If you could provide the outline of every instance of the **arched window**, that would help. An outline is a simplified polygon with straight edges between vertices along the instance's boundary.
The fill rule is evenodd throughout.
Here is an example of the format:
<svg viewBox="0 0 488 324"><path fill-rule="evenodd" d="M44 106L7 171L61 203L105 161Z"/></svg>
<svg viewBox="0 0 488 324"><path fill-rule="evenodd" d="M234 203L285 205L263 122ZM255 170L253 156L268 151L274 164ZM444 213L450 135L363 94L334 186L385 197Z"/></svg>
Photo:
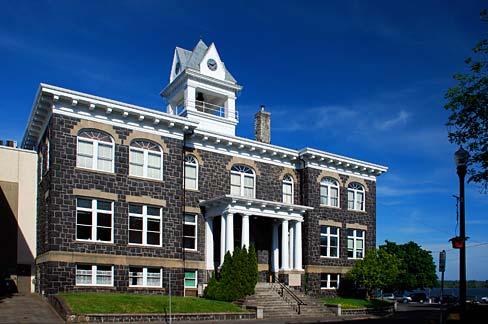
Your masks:
<svg viewBox="0 0 488 324"><path fill-rule="evenodd" d="M364 211L365 201L364 187L359 183L353 182L348 185L348 208L349 210L353 210Z"/></svg>
<svg viewBox="0 0 488 324"><path fill-rule="evenodd" d="M283 178L282 184L283 200L284 203L293 204L293 178L288 174L286 174Z"/></svg>
<svg viewBox="0 0 488 324"><path fill-rule="evenodd" d="M152 142L145 140L134 140L130 145L129 168L129 175L154 179L161 180L163 179L162 169L163 163L163 154L160 146Z"/></svg>
<svg viewBox="0 0 488 324"><path fill-rule="evenodd" d="M184 164L185 162L185 189L193 189L197 190L198 188L198 162L196 158L192 155L187 155L186 154Z"/></svg>
<svg viewBox="0 0 488 324"><path fill-rule="evenodd" d="M78 134L77 141L77 167L103 171L114 172L114 142L111 136L102 132L95 130L83 130Z"/></svg>
<svg viewBox="0 0 488 324"><path fill-rule="evenodd" d="M326 177L321 180L320 185L320 205L326 206L339 207L339 188L338 181L330 177Z"/></svg>
<svg viewBox="0 0 488 324"><path fill-rule="evenodd" d="M253 198L255 197L255 174L253 170L249 167L245 165L234 165L231 170L231 195L239 196L243 196Z"/></svg>

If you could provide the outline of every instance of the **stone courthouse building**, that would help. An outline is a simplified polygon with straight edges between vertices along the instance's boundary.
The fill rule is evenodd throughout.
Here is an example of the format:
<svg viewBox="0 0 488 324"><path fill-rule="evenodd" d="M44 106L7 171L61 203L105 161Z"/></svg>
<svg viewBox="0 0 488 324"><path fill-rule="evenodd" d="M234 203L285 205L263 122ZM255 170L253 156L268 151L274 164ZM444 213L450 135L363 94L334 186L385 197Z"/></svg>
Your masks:
<svg viewBox="0 0 488 324"><path fill-rule="evenodd" d="M255 140L238 137L234 133L239 121L236 99L242 89L222 61L214 44L207 46L201 39L192 51L176 47L168 85L160 92L166 103L165 112L141 107L45 84L40 84L22 143L22 148L37 150L38 156L36 290L44 294L72 291L87 291L167 293L170 283L173 294L192 296L200 293L213 271L222 264L225 253L237 247L254 245L258 254L260 281L271 280L273 274L292 285L306 287L315 294L334 294L343 275L376 244L376 177L387 171L386 167L310 148L297 150L270 144L270 115L262 106L255 116Z"/></svg>

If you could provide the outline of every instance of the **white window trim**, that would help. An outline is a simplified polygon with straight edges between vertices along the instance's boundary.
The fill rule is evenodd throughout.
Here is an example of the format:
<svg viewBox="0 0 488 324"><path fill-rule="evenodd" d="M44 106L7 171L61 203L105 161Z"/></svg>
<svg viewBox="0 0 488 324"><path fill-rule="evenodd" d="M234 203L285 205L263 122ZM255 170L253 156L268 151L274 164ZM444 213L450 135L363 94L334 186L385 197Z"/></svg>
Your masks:
<svg viewBox="0 0 488 324"><path fill-rule="evenodd" d="M150 268L155 269L159 269L160 273L159 281L159 285L157 286L149 285L147 284L148 280L148 267L130 266L129 269L129 287L135 287L154 288L162 288L163 278L163 269L161 268L155 268L149 267ZM143 272L143 284L141 285L135 285L131 284L131 280L130 269L133 268L142 268Z"/></svg>
<svg viewBox="0 0 488 324"><path fill-rule="evenodd" d="M348 210L363 211L365 211L366 200L366 196L365 191L363 186L357 183L350 183L348 187ZM363 199L362 203L362 207L361 209L357 207L359 201L358 198L358 192L362 194ZM349 193L353 193L353 208L349 208ZM350 188L351 184L352 185L354 184L360 187L361 189Z"/></svg>
<svg viewBox="0 0 488 324"><path fill-rule="evenodd" d="M353 231L353 235L351 237L348 233L347 236L347 240L352 239L353 241L353 257L348 257L348 259L363 259L365 254L365 231L363 230L359 230L362 231L362 236L357 236L357 231L360 229L347 229ZM362 240L363 242L363 248L361 249L357 249L357 240ZM364 256L360 258L356 257L357 253L358 250L362 250L362 254ZM347 246L347 251L348 253L349 249Z"/></svg>
<svg viewBox="0 0 488 324"><path fill-rule="evenodd" d="M115 147L113 139L109 136L112 142L105 142L92 139L84 137L77 136L77 141L76 166L79 168L89 170L95 170L103 172L109 172L114 173L115 151ZM98 168L98 146L100 142L106 145L111 145L112 149L111 169L110 171L104 170ZM92 143L92 167L88 167L80 166L79 161L79 145L80 141L85 142Z"/></svg>
<svg viewBox="0 0 488 324"><path fill-rule="evenodd" d="M185 189L199 190L199 167L198 160L192 155L189 155L185 156L184 166L184 170L185 174L184 176L185 182ZM186 184L186 169L187 165L189 167L194 167L195 169L195 177L196 175L195 184L195 188L187 187ZM185 159L188 157L192 157L194 162L189 162Z"/></svg>
<svg viewBox="0 0 488 324"><path fill-rule="evenodd" d="M196 214L192 214L186 213L185 216L184 225L190 225L195 226L195 231L194 244L195 248L194 249L184 248L186 251L197 251L198 245L197 247L198 237L198 217ZM193 216L194 218L194 222L187 222L186 219L187 214L189 216ZM190 239L190 236L185 236L183 233L183 236L184 238L189 237Z"/></svg>
<svg viewBox="0 0 488 324"><path fill-rule="evenodd" d="M239 175L240 177L240 195L238 196L247 197L244 195L245 191L245 180L244 182L245 177L253 178L253 196L247 198L255 198L256 196L256 176L255 171L251 168L245 165L242 165L247 168L249 168L252 172L252 176L251 174L237 171L231 170L231 174ZM232 177L231 179L231 189L232 187Z"/></svg>
<svg viewBox="0 0 488 324"><path fill-rule="evenodd" d="M340 274L332 273L327 273L327 285L326 287L322 287L322 283L323 281L321 277L320 279L320 286L321 290L334 290L338 289L340 282ZM332 275L337 276L337 287L331 287L331 276L334 276ZM322 272L321 275L322 277Z"/></svg>
<svg viewBox="0 0 488 324"><path fill-rule="evenodd" d="M159 218L155 216L147 214L147 205L131 204L133 205L137 205L142 207L142 215L128 212L128 231L131 232L130 223L130 216L142 218L143 222L142 221L143 226L142 231L142 243L133 243L129 242L128 245L135 246L161 247L162 247L162 225L163 221L162 212L162 208L157 206L151 206L149 207L159 208L160 213ZM161 242L157 245L153 244L147 244L147 227L148 219L159 219L159 242Z"/></svg>
<svg viewBox="0 0 488 324"><path fill-rule="evenodd" d="M337 259L339 258L340 246L340 228L339 228L335 226L324 225L319 226L322 227L326 227L327 229L327 233L323 234L320 230L320 237L326 237L327 239L327 254L326 256L320 255L321 258L330 258ZM331 248L330 241L331 237L336 237L337 239L337 256L330 256L330 252ZM337 234L330 234L330 231L331 227L337 228ZM320 239L319 241L319 246L320 244ZM319 254L320 252L320 247L319 249Z"/></svg>
<svg viewBox="0 0 488 324"><path fill-rule="evenodd" d="M287 203L292 204L294 203L294 183L293 179L290 175L286 175L283 177L282 184L282 197L283 203ZM285 196L286 197L290 197L287 195L285 195L285 185L291 185L291 202L286 202Z"/></svg>
<svg viewBox="0 0 488 324"><path fill-rule="evenodd" d="M335 179L330 177L326 177L321 180L320 185L319 200L320 198L320 206L324 206L331 207L340 208L340 193L339 182ZM337 206L334 206L331 202L331 188L333 188L337 189ZM327 187L328 195L326 204L322 204L322 199L321 190L323 187ZM334 181L336 184L334 185L328 182L326 182L326 179Z"/></svg>
<svg viewBox="0 0 488 324"><path fill-rule="evenodd" d="M163 180L163 173L164 157L160 147L158 146L160 150L159 152L153 150L149 150L130 146L129 149L129 175L135 177L139 177L156 180ZM159 177L152 177L148 176L148 170L149 166L148 163L149 159L148 157L150 153L155 155L157 154L159 155L161 159L161 163L160 168ZM137 175L133 174L132 159L133 151L137 151L143 153L143 166L142 164L143 171L143 175Z"/></svg>
<svg viewBox="0 0 488 324"><path fill-rule="evenodd" d="M90 286L109 287L113 287L114 285L114 267L110 265L111 269L111 283L108 285L101 284L97 284L97 275L98 265L91 265L92 268L91 273L91 279L92 283L90 284L83 284L76 282L76 277L79 275L77 274L78 268L78 264L77 264L75 272L75 286Z"/></svg>
<svg viewBox="0 0 488 324"><path fill-rule="evenodd" d="M195 285L193 286L187 286L186 283L186 276L184 278L184 288L197 288L198 284L198 270L194 270L195 276ZM189 271L185 270L185 276L186 274L186 272L191 272L193 271Z"/></svg>
<svg viewBox="0 0 488 324"><path fill-rule="evenodd" d="M76 200L76 241L90 242L113 243L114 239L114 205L113 201L110 201L101 199L101 201L105 201L110 202L111 206L110 213L106 210L98 210L97 205L98 199L87 198L83 197L78 197L77 200L82 199L91 200L91 208L78 207L78 203ZM111 214L111 241L104 241L95 239L97 236L97 213L107 214ZM91 212L92 220L91 229L91 233L92 239L78 239L78 210L82 211ZM82 227L87 225L81 224Z"/></svg>
<svg viewBox="0 0 488 324"><path fill-rule="evenodd" d="M45 173L47 173L49 171L50 167L50 142L48 138L46 138L46 168Z"/></svg>

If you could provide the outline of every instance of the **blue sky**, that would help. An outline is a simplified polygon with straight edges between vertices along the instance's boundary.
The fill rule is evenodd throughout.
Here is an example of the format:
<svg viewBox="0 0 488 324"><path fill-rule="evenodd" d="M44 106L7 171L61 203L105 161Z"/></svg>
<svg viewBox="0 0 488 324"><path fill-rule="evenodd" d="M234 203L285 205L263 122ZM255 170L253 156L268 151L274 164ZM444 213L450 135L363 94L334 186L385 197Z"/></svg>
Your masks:
<svg viewBox="0 0 488 324"><path fill-rule="evenodd" d="M447 251L446 279L458 279L459 253L451 248L448 241L456 232L456 214L454 194L458 194L458 182L452 155L458 149L448 143L445 125L447 114L443 109L445 91L453 85L452 74L465 71L464 61L477 41L486 36L487 28L477 19L486 2L480 1L313 1L167 1L10 1L2 3L0 15L0 84L1 101L0 138L21 140L38 84L43 82L155 109L163 109L164 104L158 93L168 82L174 46L192 49L200 37L209 44L214 41L226 66L244 88L237 101L241 120L237 131L239 136L253 138L253 115L263 103L272 114L272 143L292 148L312 147L388 166L390 171L378 178L377 214L377 244L388 240L403 244L411 239L432 252L436 261L442 248ZM466 200L467 234L470 238L467 254L467 279L488 280L488 196L480 194L478 185L468 184Z"/></svg>

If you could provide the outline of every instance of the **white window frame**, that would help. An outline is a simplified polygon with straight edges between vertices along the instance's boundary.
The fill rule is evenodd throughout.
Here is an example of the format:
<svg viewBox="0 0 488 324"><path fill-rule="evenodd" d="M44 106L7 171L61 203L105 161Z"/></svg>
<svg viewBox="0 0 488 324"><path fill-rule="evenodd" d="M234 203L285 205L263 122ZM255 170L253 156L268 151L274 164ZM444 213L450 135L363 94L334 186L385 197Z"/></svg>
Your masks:
<svg viewBox="0 0 488 324"><path fill-rule="evenodd" d="M348 259L363 259L365 254L365 230L358 229L354 229L350 228L347 233L347 251ZM349 254L350 250L349 245L349 241L351 240L352 242L352 247L353 257L350 257ZM358 249L358 241L362 241L362 249ZM361 257L357 257L358 252L359 252L363 253ZM358 235L358 231L361 231L361 235ZM352 235L350 235L350 231L352 231Z"/></svg>
<svg viewBox="0 0 488 324"><path fill-rule="evenodd" d="M351 182L348 186L348 210L365 211L365 199L366 197L364 187L360 184L356 182ZM362 200L358 197L362 195ZM350 199L350 195L352 195L352 200ZM352 209L351 206L351 201L352 203Z"/></svg>
<svg viewBox="0 0 488 324"><path fill-rule="evenodd" d="M198 270L185 270L184 273L184 288L197 288L198 284ZM194 281L195 279L195 284L192 286L187 286L187 284L186 279L187 281L186 274L189 273L190 273L193 272L195 276Z"/></svg>
<svg viewBox="0 0 488 324"><path fill-rule="evenodd" d="M101 131L97 130L83 130L78 133L77 139L77 156L76 154L77 161L76 163L77 167L90 170L96 170L104 172L109 172L114 173L115 151L115 146L113 138L109 135ZM98 159L99 161L98 153L98 149L99 145L111 146L112 153L111 160L111 170L105 170L98 168ZM80 160L79 162L80 153L79 146L80 142L83 142L92 144L92 153L90 157L92 158L92 167L80 166ZM81 136L85 133L90 133L94 134L97 133L101 135L107 136L110 140L110 142L103 141L92 138Z"/></svg>
<svg viewBox="0 0 488 324"><path fill-rule="evenodd" d="M325 177L321 180L320 185L320 205L323 206L335 207L339 208L340 206L340 195L339 182L335 179L331 177ZM335 205L332 203L331 194L333 188L337 190L337 204ZM323 194L323 190L324 190L328 191L326 195Z"/></svg>
<svg viewBox="0 0 488 324"><path fill-rule="evenodd" d="M164 157L163 152L160 145L150 141L142 139L138 139L131 142L129 149L129 175L135 177L140 177L150 179L159 180L163 180L163 173ZM158 177L152 177L148 175L149 163L149 155L158 155L161 161L159 175ZM141 175L134 174L133 167L133 151L138 152L143 154L143 161L142 168L143 174ZM135 145L136 143L143 147L136 147ZM159 149L157 150L148 148L150 147Z"/></svg>
<svg viewBox="0 0 488 324"><path fill-rule="evenodd" d="M332 273L320 273L320 289L324 290L329 289L327 290L333 289L337 289L339 288L340 280L340 274ZM337 287L335 287L331 286L332 279L331 281L332 276L335 276L336 278L337 283ZM327 279L325 280L321 277L324 275L328 276L327 277ZM327 285L323 286L323 284L325 281Z"/></svg>
<svg viewBox="0 0 488 324"><path fill-rule="evenodd" d="M321 258L339 258L340 244L340 228L335 226L324 225L320 225L320 238L326 237L325 238L327 239L327 243L326 248L327 255L322 255L321 253L321 249L323 245L321 244L321 240L319 241L320 247L319 253ZM331 238L334 237L337 239L337 247L335 247L336 251L336 256L331 256L331 253L330 253L333 248L331 245ZM337 230L337 234L331 234L331 228L336 228ZM322 228L325 227L326 229L326 233L322 233Z"/></svg>
<svg viewBox="0 0 488 324"><path fill-rule="evenodd" d="M191 214L187 213L183 216L185 216L184 222L184 226L194 226L195 228L195 236L188 236L184 235L184 230L183 232L183 236L185 241L185 238L193 238L194 240L194 247L193 249L189 248L183 248L187 251L197 251L197 245L198 239L197 241L198 235L198 216L195 214ZM194 222L187 221L185 217L190 216L194 218Z"/></svg>
<svg viewBox="0 0 488 324"><path fill-rule="evenodd" d="M112 266L104 265L92 265L78 264L76 265L75 284L77 286L92 286L109 287L113 287L114 285L114 267ZM103 267L110 267L111 279L111 283L109 284L99 284L97 283L97 279L99 275L98 272L98 266ZM91 281L91 283L79 283L77 279L79 275L81 275L80 271L90 271ZM77 268L81 265L86 266L91 266L91 270L82 270Z"/></svg>
<svg viewBox="0 0 488 324"><path fill-rule="evenodd" d="M184 163L185 183L185 189L189 189L198 190L199 166L198 161L195 156L191 155L186 155L185 158ZM187 168L194 168L195 170L195 187L188 186L186 181L187 179Z"/></svg>
<svg viewBox="0 0 488 324"><path fill-rule="evenodd" d="M158 206L152 206L136 204L129 204L128 215L128 228L129 234L128 239L128 245L135 246L162 247L162 231L163 215L162 208ZM130 228L130 217L137 217L142 219L142 226L143 224L142 233L142 243L130 243L130 230L136 231ZM159 244L147 244L148 224L148 219L159 219ZM159 217L147 214L147 208L150 207L159 209L160 213ZM138 206L142 207L142 214L132 213L130 211L130 205Z"/></svg>
<svg viewBox="0 0 488 324"><path fill-rule="evenodd" d="M293 178L291 175L287 174L283 177L282 184L283 203L293 204L294 202L294 183ZM285 187L290 187L290 194L285 193Z"/></svg>
<svg viewBox="0 0 488 324"><path fill-rule="evenodd" d="M232 186L236 187L237 186L232 184L232 175L238 175L240 178L240 189L239 196L246 197L245 194L245 178L252 178L253 180L253 193L252 197L247 197L250 198L255 198L256 190L256 176L254 170L246 165L239 164L235 164L237 165L232 166L230 179L231 189L230 191L232 196Z"/></svg>
<svg viewBox="0 0 488 324"><path fill-rule="evenodd" d="M77 197L76 202L76 241L93 242L109 243L113 243L114 239L114 202L112 201L101 199L96 199L85 197ZM111 215L111 241L99 240L96 239L97 235L98 222L97 215L99 213L104 214ZM92 213L91 214L92 225L78 224L78 211L88 212ZM78 239L78 226L86 227L91 226L91 235L92 239ZM111 207L110 211L98 209L98 201L110 202ZM91 200L91 208L82 207L78 207L78 199Z"/></svg>
<svg viewBox="0 0 488 324"><path fill-rule="evenodd" d="M129 287L134 287L155 288L162 288L163 280L163 270L162 268L150 267L130 266L129 269ZM141 268L142 270L142 285L132 284L132 280L130 280L134 277L130 274L134 272L130 270L136 268ZM154 270L159 270L159 284L157 285L149 285L148 282L148 277L149 269Z"/></svg>
<svg viewBox="0 0 488 324"><path fill-rule="evenodd" d="M50 168L50 142L49 138L46 138L46 168L45 172L46 174L49 170Z"/></svg>

